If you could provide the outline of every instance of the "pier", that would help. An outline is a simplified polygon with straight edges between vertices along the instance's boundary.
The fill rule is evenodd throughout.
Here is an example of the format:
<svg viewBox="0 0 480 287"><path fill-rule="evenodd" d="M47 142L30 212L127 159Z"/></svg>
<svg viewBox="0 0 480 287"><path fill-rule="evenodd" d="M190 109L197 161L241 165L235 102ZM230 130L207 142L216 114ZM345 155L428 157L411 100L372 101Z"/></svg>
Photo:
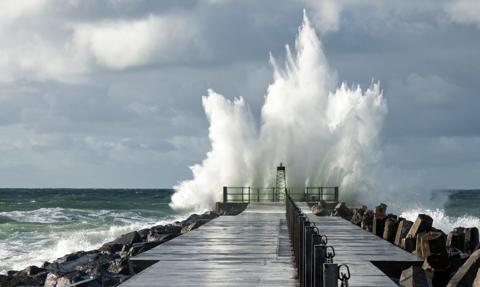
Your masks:
<svg viewBox="0 0 480 287"><path fill-rule="evenodd" d="M223 206L249 205L244 211L235 216L221 216L189 232L129 259L132 271L142 270L120 286L127 287L182 286L289 286L312 287L361 286L376 287L398 286L397 282L401 272L412 266L422 266L422 259L365 230L340 217L313 215L308 203L323 201L323 205L332 207L339 202L338 187L306 187L300 190L286 187L285 167L281 163L277 170L277 178L275 187L260 188L244 187L223 187Z"/></svg>
<svg viewBox="0 0 480 287"><path fill-rule="evenodd" d="M305 261L295 257L295 244L289 234L286 219L286 207L284 203L255 203L251 202L245 211L236 216L221 216L198 228L130 259L133 264L150 266L120 285L124 287L157 286L331 286L314 281L314 265L301 267L294 261ZM340 287L341 282L337 277L339 264L346 264L350 271L349 286L398 286L389 276L398 278L401 270L413 265L421 265L422 259L364 230L344 219L330 216L322 217L313 215L305 202L298 202L298 208L328 241L326 245L334 247L335 256L331 261L336 263L335 280ZM309 267L312 281L301 279ZM299 269L304 269L303 275Z"/></svg>
<svg viewBox="0 0 480 287"><path fill-rule="evenodd" d="M250 204L246 210L237 216L222 216L207 223L197 229L176 238L130 259L138 264L153 264L121 285L122 287L185 286L297 286L296 275L293 262L285 217L285 206L279 203Z"/></svg>

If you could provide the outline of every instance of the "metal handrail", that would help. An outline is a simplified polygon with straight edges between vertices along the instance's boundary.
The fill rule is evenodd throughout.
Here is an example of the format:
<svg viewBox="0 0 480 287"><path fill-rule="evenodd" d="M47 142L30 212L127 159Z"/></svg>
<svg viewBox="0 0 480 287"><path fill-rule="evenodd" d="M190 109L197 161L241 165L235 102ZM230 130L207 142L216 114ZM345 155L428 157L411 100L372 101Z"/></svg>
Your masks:
<svg viewBox="0 0 480 287"><path fill-rule="evenodd" d="M338 280L340 276L338 272L338 265L332 262L336 252L332 246L327 245L328 241L327 235L321 235L319 229L301 210L287 191L285 203L286 209L286 219L289 235L292 245L294 262L297 272L297 277L301 287L325 287L338 286ZM345 280L345 275L341 280Z"/></svg>

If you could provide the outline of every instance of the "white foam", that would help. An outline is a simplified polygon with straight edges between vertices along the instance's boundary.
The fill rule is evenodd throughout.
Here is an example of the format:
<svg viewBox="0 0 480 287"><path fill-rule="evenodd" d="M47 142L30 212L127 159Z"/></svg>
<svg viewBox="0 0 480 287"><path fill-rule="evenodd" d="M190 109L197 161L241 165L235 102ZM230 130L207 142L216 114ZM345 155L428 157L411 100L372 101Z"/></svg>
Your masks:
<svg viewBox="0 0 480 287"><path fill-rule="evenodd" d="M447 233L454 229L452 228L459 227L475 227L480 228L480 218L473 216L469 215L465 215L460 217L452 217L447 215L443 209L426 209L416 208L407 210L401 213L400 216L412 221L413 221L417 218L418 214L426 214L432 217L433 221L433 226Z"/></svg>
<svg viewBox="0 0 480 287"><path fill-rule="evenodd" d="M184 181L175 186L176 192L173 196L171 206L175 208L211 209L215 201L221 200L222 186L273 186L275 179L275 167L282 161L287 167L287 181L289 186L341 186L343 199L353 199L363 192L375 188L376 165L380 157L378 145L379 136L387 111L386 104L378 83L373 82L365 91L356 86L351 87L344 83L337 86L334 74L330 71L318 37L305 14L295 45L295 55L287 45L287 57L284 67L280 67L271 56L274 80L268 88L261 114L261 127L257 130L253 115L242 97L231 101L210 89L203 99L204 110L210 123L209 132L211 148L202 163L192 166L193 179Z"/></svg>
<svg viewBox="0 0 480 287"><path fill-rule="evenodd" d="M78 230L66 230L63 226L58 226L54 223L45 224L49 227L37 231L25 232L16 231L8 235L7 239L0 241L0 274L10 270L20 270L30 265L40 265L45 261L50 261L70 253L82 250L90 250L98 248L103 244L114 239L123 234L131 231L169 223L185 218L187 215L170 216L159 220L148 218L144 218L131 212L109 211L91 211L83 210L82 213L90 213L90 223L94 224L91 219L100 214L112 216L116 216L116 222L109 226L104 224L100 226L93 228ZM30 212L11 212L8 214L35 214L35 216L25 216L23 219L39 221L37 217L45 212L45 210L37 210ZM54 212L48 212L49 215L68 210L70 214L73 209L54 209ZM52 219L45 218L45 221L52 222Z"/></svg>

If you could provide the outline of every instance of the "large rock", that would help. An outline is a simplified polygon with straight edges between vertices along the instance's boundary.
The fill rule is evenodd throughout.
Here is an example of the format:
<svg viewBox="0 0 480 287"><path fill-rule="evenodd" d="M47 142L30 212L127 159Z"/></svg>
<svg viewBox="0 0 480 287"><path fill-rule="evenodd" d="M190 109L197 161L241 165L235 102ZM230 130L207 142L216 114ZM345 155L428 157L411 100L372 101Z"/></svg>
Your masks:
<svg viewBox="0 0 480 287"><path fill-rule="evenodd" d="M407 237L403 238L401 244L401 248L402 248L409 252L412 252L416 250L416 246L417 238L418 237L414 236L407 235Z"/></svg>
<svg viewBox="0 0 480 287"><path fill-rule="evenodd" d="M161 244L167 240L159 240L161 241L156 241L142 242L133 244L128 253L129 256L134 256L149 250Z"/></svg>
<svg viewBox="0 0 480 287"><path fill-rule="evenodd" d="M181 230L181 234L184 234L189 232L199 227L209 221L210 220L202 220L200 219L188 225L185 225Z"/></svg>
<svg viewBox="0 0 480 287"><path fill-rule="evenodd" d="M167 232L171 229L164 230L166 229L151 229L150 232L147 237L147 242L166 241L176 237L180 235L182 229L183 228L179 227L173 232Z"/></svg>
<svg viewBox="0 0 480 287"><path fill-rule="evenodd" d="M476 277L472 285L472 287L480 287L480 269L478 269Z"/></svg>
<svg viewBox="0 0 480 287"><path fill-rule="evenodd" d="M129 233L121 235L121 236L113 241L113 244L119 244L127 246L130 246L134 244L142 241L142 238L137 231L134 231Z"/></svg>
<svg viewBox="0 0 480 287"><path fill-rule="evenodd" d="M399 285L405 287L431 287L431 285L424 270L420 267L416 266L412 266L407 269L403 270L400 276Z"/></svg>
<svg viewBox="0 0 480 287"><path fill-rule="evenodd" d="M130 275L129 261L128 258L119 258L109 262L107 269L108 272L125 275Z"/></svg>
<svg viewBox="0 0 480 287"><path fill-rule="evenodd" d="M473 252L467 260L458 270L450 280L447 286L450 287L468 287L472 286L478 271L480 267L480 250L476 250L478 251Z"/></svg>
<svg viewBox="0 0 480 287"><path fill-rule="evenodd" d="M443 232L439 231L432 231L421 233L417 235L416 250L416 255L422 258L426 258L433 254L446 254L446 236Z"/></svg>
<svg viewBox="0 0 480 287"><path fill-rule="evenodd" d="M401 246L402 239L404 239L407 235L410 229L413 224L414 223L410 221L405 219L400 219L399 223L398 224L397 230L394 242L395 245L400 246Z"/></svg>
<svg viewBox="0 0 480 287"><path fill-rule="evenodd" d="M88 264L91 260L91 259L95 259L98 255L95 253L90 253L92 254L87 254L83 256L73 260L65 261L60 261L60 263L56 261L51 264L46 268L49 272L62 275L65 274L72 272L77 269L77 267Z"/></svg>
<svg viewBox="0 0 480 287"><path fill-rule="evenodd" d="M353 214L351 210L348 208L344 202L339 202L335 207L333 213L334 216L339 216L348 220L350 220Z"/></svg>
<svg viewBox="0 0 480 287"><path fill-rule="evenodd" d="M362 208L357 208L353 209L353 214L351 220L352 223L358 226L361 226L361 224L363 217L364 213L367 211L367 207L365 206L360 207Z"/></svg>
<svg viewBox="0 0 480 287"><path fill-rule="evenodd" d="M239 214L245 210L248 205L248 203L229 203L231 202L225 203L221 202L217 202L215 208L215 212L219 215L223 215L234 216Z"/></svg>
<svg viewBox="0 0 480 287"><path fill-rule="evenodd" d="M428 232L432 228L433 220L431 217L425 214L419 214L417 218L409 231L407 235L414 236L422 232Z"/></svg>
<svg viewBox="0 0 480 287"><path fill-rule="evenodd" d="M46 272L40 272L37 274L32 275L28 275L26 271L24 270L14 274L4 275L0 275L0 286L4 287L25 286L43 286L46 276Z"/></svg>
<svg viewBox="0 0 480 287"><path fill-rule="evenodd" d="M473 227L469 228L466 228L465 231L465 243L467 251L471 253L472 252L479 248L479 231L477 227Z"/></svg>
<svg viewBox="0 0 480 287"><path fill-rule="evenodd" d="M378 217L375 215L374 214L372 233L380 237L383 237L384 228L386 219L386 217Z"/></svg>
<svg viewBox="0 0 480 287"><path fill-rule="evenodd" d="M373 213L371 210L367 210L363 215L361 224L361 228L364 230L370 231L370 233L373 229Z"/></svg>
<svg viewBox="0 0 480 287"><path fill-rule="evenodd" d="M383 238L384 239L392 243L394 243L396 234L396 230L398 225L398 220L395 218L391 217L387 217L387 218L384 225Z"/></svg>
<svg viewBox="0 0 480 287"><path fill-rule="evenodd" d="M379 203L381 204L375 207L375 209L374 216L378 218L382 218L386 217L386 215L387 205L383 203Z"/></svg>
<svg viewBox="0 0 480 287"><path fill-rule="evenodd" d="M327 216L331 214L331 209L330 211L327 207L323 206L319 203L313 205L311 209L313 214L317 216Z"/></svg>
<svg viewBox="0 0 480 287"><path fill-rule="evenodd" d="M465 251L465 230L462 228L456 228L448 234L447 241L447 248L452 249L450 248L455 248L463 252Z"/></svg>

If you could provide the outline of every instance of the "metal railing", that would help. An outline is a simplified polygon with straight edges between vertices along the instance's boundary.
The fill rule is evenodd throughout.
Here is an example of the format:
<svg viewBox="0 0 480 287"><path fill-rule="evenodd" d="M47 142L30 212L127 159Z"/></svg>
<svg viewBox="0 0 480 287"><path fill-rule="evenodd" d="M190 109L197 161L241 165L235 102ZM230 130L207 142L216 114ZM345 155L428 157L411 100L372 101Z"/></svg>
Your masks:
<svg viewBox="0 0 480 287"><path fill-rule="evenodd" d="M282 192L278 189L274 187L259 188L245 187L228 187L224 186L223 189L223 202L283 202L285 199L285 191Z"/></svg>
<svg viewBox="0 0 480 287"><path fill-rule="evenodd" d="M326 235L322 235L314 222L310 222L309 218L298 207L287 192L286 199L286 215L289 234L292 246L297 276L301 287L334 287L338 286L338 279L342 280L342 286L348 286L349 271L346 265L338 265L332 261L336 253L333 246L328 245L328 239ZM339 272L343 266L347 272Z"/></svg>
<svg viewBox="0 0 480 287"><path fill-rule="evenodd" d="M243 186L231 187L223 186L223 202L284 202L287 192L294 201L319 201L321 200L329 202L338 202L339 194L339 187L315 187L289 188L282 190L275 187L253 188L249 186Z"/></svg>
<svg viewBox="0 0 480 287"><path fill-rule="evenodd" d="M339 196L338 191L339 193L339 189L338 185L333 187L305 187L305 193L306 201L319 201L321 200L333 202L338 202Z"/></svg>

